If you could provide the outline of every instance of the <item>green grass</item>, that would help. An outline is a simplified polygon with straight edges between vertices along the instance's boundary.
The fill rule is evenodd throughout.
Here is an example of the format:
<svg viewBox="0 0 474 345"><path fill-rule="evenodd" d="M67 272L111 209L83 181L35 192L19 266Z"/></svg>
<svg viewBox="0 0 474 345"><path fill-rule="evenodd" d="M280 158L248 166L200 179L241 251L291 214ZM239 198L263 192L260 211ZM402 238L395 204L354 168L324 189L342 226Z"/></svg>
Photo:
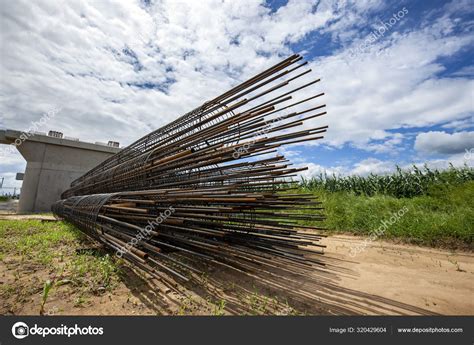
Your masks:
<svg viewBox="0 0 474 345"><path fill-rule="evenodd" d="M62 246L75 245L85 240L85 236L73 226L67 223L57 222L42 222L38 220L0 220L0 258L7 254L18 255L38 263L46 265L50 264L57 253L55 249Z"/></svg>
<svg viewBox="0 0 474 345"><path fill-rule="evenodd" d="M87 239L84 234L69 223L61 222L42 222L38 220L0 220L0 261L20 263L17 274L21 274L22 267L33 265L39 269L48 270L53 288L71 284L76 288L80 290L83 295L100 293L106 290L110 290L118 283L120 272L119 267L120 263L114 261L112 257L95 249L81 250L85 247L91 248L94 244Z"/></svg>
<svg viewBox="0 0 474 345"><path fill-rule="evenodd" d="M102 254L95 251L88 251L75 256L69 264L69 278L74 285L83 285L88 287L91 292L98 293L101 291L110 290L114 287L117 279L120 272L118 267L109 254L102 255Z"/></svg>
<svg viewBox="0 0 474 345"><path fill-rule="evenodd" d="M323 203L327 219L323 223L324 227L337 232L349 232L360 235L369 236L378 230L379 234L377 237L386 238L396 238L412 243L432 246L473 248L474 226L474 180L460 184L432 184L426 194L409 198L396 197L389 195L377 194L370 196L349 191L328 192L325 188L303 188L304 192L311 192L318 196ZM392 215L400 211L402 215L393 219L395 221L385 227L383 221L389 222ZM306 224L316 225L321 223L306 222Z"/></svg>

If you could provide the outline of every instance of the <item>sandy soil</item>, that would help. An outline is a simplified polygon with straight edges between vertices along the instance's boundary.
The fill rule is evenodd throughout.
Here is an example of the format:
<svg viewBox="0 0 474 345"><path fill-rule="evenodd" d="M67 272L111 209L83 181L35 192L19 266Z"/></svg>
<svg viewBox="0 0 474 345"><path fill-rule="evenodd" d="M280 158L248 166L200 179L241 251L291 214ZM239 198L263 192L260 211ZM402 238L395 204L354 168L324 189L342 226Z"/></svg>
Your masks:
<svg viewBox="0 0 474 345"><path fill-rule="evenodd" d="M23 215L19 214L2 214L0 211L0 220L30 220L51 221L56 221L56 218L51 214L27 214Z"/></svg>
<svg viewBox="0 0 474 345"><path fill-rule="evenodd" d="M453 252L378 241L370 243L355 257L350 256L351 248L365 243L363 238L345 235L326 237L322 243L327 245L325 257L326 266L314 271L314 277L295 280L289 274L280 286L269 287L262 279L238 273L233 270L208 266L198 268L210 272L204 276L198 277L197 282L178 285L173 283L166 285L125 266L122 280L113 291L100 292L82 299L76 288L70 285L64 285L52 291L45 306L45 314L78 315L189 315L298 314L315 315L319 314L420 315L440 314L459 315L474 315L474 254L464 252ZM0 267L0 284L18 286L16 292L0 299L0 314L38 315L43 282L49 277L51 272L11 257L5 258Z"/></svg>
<svg viewBox="0 0 474 345"><path fill-rule="evenodd" d="M350 247L357 246L364 247L365 242L363 238L346 235L338 235L325 238L324 243L328 246L326 250L327 256L348 260L342 265L353 270L354 275L342 275L339 284L344 287L375 295L421 308L440 314L451 315L474 315L474 253L456 252L405 245L382 241L369 242L365 249L353 257L349 255L354 252Z"/></svg>

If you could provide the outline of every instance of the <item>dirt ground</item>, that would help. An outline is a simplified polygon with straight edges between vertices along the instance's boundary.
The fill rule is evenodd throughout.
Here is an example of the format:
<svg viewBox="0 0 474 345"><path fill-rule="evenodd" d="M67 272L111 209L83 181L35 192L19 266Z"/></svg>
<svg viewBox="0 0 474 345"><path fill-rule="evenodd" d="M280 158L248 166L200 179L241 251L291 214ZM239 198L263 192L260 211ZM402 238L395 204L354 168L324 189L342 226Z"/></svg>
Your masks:
<svg viewBox="0 0 474 345"><path fill-rule="evenodd" d="M382 241L369 242L366 248L352 258L351 253L351 247L356 246L364 247L365 239L348 235L338 235L325 238L327 255L342 258L348 260L344 265L354 271L354 276L343 276L339 284L344 287L375 295L421 308L440 314L449 315L474 315L474 253L462 252L454 252Z"/></svg>
<svg viewBox="0 0 474 345"><path fill-rule="evenodd" d="M7 201L0 201L0 215L7 215L15 214L18 208L19 200L9 200Z"/></svg>
<svg viewBox="0 0 474 345"><path fill-rule="evenodd" d="M465 252L455 252L404 245L383 241L367 242L362 238L346 235L335 235L323 239L322 243L327 245L324 256L325 266L314 271L315 276L296 280L290 275L282 278L282 285L269 284L258 277L253 277L222 267L201 265L200 269L210 273L197 277L193 283L175 284L176 282L163 283L123 264L121 280L112 291L97 291L92 294L80 294L72 283L53 288L44 307L45 314L54 315L198 315L315 315L319 314L418 315L442 314L449 315L474 315L474 254ZM50 278L52 270L26 263L14 257L6 257L0 263L0 286L15 286L14 290L0 296L0 314L38 315L41 303L43 282ZM364 249L354 257L350 257L355 245Z"/></svg>
<svg viewBox="0 0 474 345"><path fill-rule="evenodd" d="M29 214L25 215L15 214L4 214L0 213L0 220L31 220L50 221L54 221L56 220L52 214Z"/></svg>

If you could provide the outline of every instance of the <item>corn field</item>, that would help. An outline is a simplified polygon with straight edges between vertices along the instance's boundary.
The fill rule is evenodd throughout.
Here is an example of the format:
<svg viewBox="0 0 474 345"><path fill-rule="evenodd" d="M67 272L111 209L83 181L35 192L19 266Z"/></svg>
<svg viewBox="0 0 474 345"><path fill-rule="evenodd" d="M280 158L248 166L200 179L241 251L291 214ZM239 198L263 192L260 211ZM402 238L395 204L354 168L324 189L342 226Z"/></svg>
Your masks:
<svg viewBox="0 0 474 345"><path fill-rule="evenodd" d="M310 179L302 179L301 183L301 187L311 190L325 190L329 192L338 192L342 191L355 193L357 195L364 195L371 196L377 194L389 195L399 198L408 198L416 196L428 194L436 189L444 186L457 185L474 180L474 169L467 166L456 168L452 165L446 170L429 169L426 165L421 169L416 166L409 170L404 170L397 166L395 173L384 175L379 175L371 174L364 177L355 175L353 176L345 176L329 175L321 173L317 176Z"/></svg>

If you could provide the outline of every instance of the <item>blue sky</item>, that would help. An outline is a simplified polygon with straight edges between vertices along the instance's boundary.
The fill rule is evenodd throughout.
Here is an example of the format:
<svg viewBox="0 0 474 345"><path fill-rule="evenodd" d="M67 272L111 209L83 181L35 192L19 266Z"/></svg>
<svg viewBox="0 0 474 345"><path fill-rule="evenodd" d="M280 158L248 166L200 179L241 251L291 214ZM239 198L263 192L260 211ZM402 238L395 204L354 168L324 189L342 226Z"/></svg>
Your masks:
<svg viewBox="0 0 474 345"><path fill-rule="evenodd" d="M109 1L103 0L66 2L44 0L4 2L0 8L1 42L0 128L26 129L51 109L62 108L40 131L57 130L68 136L91 142L115 140L125 146L292 53L302 53L315 73L322 81L319 86L325 93L328 115L317 124L330 126L325 140L314 144L293 146L282 150L296 165L309 167L306 177L325 171L346 174L387 173L397 165L425 164L443 169L450 161L455 165L473 165L474 154L467 154L474 146L473 100L474 96L474 7L471 1L304 1ZM6 178L5 186L20 186L14 179L15 172L24 171L25 163L20 155L7 153L0 156L0 175Z"/></svg>

